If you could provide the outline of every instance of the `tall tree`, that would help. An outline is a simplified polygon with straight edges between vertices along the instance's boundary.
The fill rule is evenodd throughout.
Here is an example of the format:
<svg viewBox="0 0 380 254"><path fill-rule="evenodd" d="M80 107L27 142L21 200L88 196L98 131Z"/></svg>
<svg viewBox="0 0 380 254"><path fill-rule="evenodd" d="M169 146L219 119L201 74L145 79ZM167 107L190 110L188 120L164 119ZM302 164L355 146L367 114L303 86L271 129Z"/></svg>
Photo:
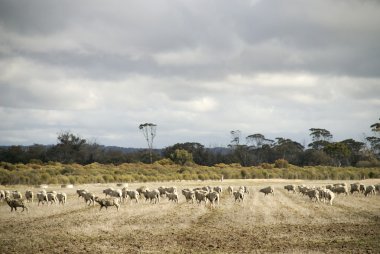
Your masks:
<svg viewBox="0 0 380 254"><path fill-rule="evenodd" d="M328 145L333 137L333 136L328 130L319 128L311 128L310 131L311 132L310 135L312 137L312 141L314 141L308 145L310 147L317 150L321 150L327 145Z"/></svg>
<svg viewBox="0 0 380 254"><path fill-rule="evenodd" d="M139 127L140 131L142 132L147 142L148 146L150 159L150 163L153 163L152 153L153 145L153 141L156 135L156 129L157 125L152 123L143 123L145 124L140 124Z"/></svg>

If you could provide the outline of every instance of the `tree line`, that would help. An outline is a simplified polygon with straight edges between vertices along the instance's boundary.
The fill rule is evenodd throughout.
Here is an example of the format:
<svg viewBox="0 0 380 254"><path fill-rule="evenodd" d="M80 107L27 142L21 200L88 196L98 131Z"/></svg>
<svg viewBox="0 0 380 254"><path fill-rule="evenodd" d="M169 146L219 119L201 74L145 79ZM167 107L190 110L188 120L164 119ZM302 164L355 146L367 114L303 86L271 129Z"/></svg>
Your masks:
<svg viewBox="0 0 380 254"><path fill-rule="evenodd" d="M365 142L348 139L333 143L333 135L328 130L321 128L313 128L309 129L312 142L306 146L288 138L278 137L273 140L267 138L261 133L252 134L243 138L240 130L230 131L231 141L227 148L207 148L202 144L194 142L178 143L163 149L153 149L153 139L156 134L156 125L152 124L139 125L140 130L144 131L146 127L154 127L154 137L152 132L143 133L148 142L148 149L136 149L131 152L126 152L121 149L110 148L87 140L68 131L58 134L57 144L48 146L37 144L29 146L12 146L0 148L0 161L12 163L39 163L58 162L66 164L71 163L77 163L83 165L94 163L111 164L118 165L124 163L151 163L164 159L169 160L180 165L196 164L206 166L212 166L218 164L238 164L245 167L272 164L279 160L298 166L344 166L373 167L380 166L380 122L370 125L373 135L365 138Z"/></svg>

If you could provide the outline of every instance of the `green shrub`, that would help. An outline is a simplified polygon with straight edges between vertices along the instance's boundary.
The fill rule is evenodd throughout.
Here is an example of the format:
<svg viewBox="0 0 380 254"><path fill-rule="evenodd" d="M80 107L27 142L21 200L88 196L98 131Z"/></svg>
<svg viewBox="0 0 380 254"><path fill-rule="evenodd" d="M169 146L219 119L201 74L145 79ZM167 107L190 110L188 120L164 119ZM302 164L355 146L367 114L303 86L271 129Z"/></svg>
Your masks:
<svg viewBox="0 0 380 254"><path fill-rule="evenodd" d="M278 168L287 168L289 165L288 161L284 159L277 159L275 162L275 167Z"/></svg>

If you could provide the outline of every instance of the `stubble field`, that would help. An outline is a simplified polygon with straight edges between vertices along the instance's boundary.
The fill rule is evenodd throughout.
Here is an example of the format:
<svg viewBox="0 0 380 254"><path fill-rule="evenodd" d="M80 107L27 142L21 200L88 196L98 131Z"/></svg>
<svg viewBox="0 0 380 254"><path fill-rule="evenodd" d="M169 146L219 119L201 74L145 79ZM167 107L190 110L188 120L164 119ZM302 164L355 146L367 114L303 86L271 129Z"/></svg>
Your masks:
<svg viewBox="0 0 380 254"><path fill-rule="evenodd" d="M29 213L19 211L11 213L8 205L4 202L0 202L0 253L186 253L380 253L380 195L365 197L361 194L336 196L333 206L313 202L299 194L289 193L282 187L287 184L305 184L309 186L320 186L334 181L244 180L225 180L224 182L210 181L190 181L158 183L130 184L128 189L135 189L143 185L152 188L163 186L176 186L178 190L209 185L214 186L220 185L225 189L230 185L236 187L243 185L248 186L250 192L242 203L235 203L233 198L223 191L219 206L213 209L209 206L187 203L181 194L178 204L170 202L164 197L159 204L151 204L142 200L137 204L128 200L118 211L113 207L99 211L99 205L86 206L83 200L78 198L75 193L77 188L85 188L103 198L102 190L108 187L117 187L113 184L104 185L86 185L76 186L72 189L62 189L58 186L51 186L48 190L64 191L69 195L67 205L43 205L37 206L37 202L28 205ZM275 186L275 196L265 196L257 190L268 185ZM37 193L38 189L23 186L1 187L1 189L16 189L24 193L27 188ZM361 181L366 184L380 183L380 180Z"/></svg>

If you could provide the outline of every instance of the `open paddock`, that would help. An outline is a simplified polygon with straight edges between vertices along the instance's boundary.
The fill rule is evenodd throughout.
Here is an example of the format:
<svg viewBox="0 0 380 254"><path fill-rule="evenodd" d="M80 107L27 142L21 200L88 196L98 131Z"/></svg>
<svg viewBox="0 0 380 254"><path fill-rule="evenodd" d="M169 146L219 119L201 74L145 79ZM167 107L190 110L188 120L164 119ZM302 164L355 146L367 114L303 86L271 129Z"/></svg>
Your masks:
<svg viewBox="0 0 380 254"><path fill-rule="evenodd" d="M58 185L49 185L47 189L68 194L68 199L66 205L37 205L36 199L31 203L27 203L30 212L10 212L10 208L4 201L0 203L0 253L182 253L347 253L380 253L380 193L365 198L363 194L337 195L332 206L319 202L312 202L309 198L298 193L294 194L284 189L287 184L319 186L343 181L314 181L269 179L265 180L186 181L176 182L129 183L128 189L135 189L143 185L151 189L161 186L176 186L179 193L179 203L169 202L164 196L158 204L147 203L142 196L138 203L129 200L121 204L119 212L115 207L99 210L100 205L89 206L75 193L78 188L87 189L100 197L104 197L103 190L108 187L119 188L114 184L92 184L76 186L72 188L62 188ZM208 205L188 204L181 193L181 189L208 186L223 186L219 205L213 208ZM227 193L227 186L239 187L244 185L248 187L250 193L246 195L243 202L235 202L233 197ZM35 195L39 189L32 186L0 186L0 189L17 190L24 194L27 189L33 190ZM266 196L258 190L269 185L274 186L275 194ZM360 181L366 185L380 183L380 179ZM344 181L349 184L357 181Z"/></svg>

